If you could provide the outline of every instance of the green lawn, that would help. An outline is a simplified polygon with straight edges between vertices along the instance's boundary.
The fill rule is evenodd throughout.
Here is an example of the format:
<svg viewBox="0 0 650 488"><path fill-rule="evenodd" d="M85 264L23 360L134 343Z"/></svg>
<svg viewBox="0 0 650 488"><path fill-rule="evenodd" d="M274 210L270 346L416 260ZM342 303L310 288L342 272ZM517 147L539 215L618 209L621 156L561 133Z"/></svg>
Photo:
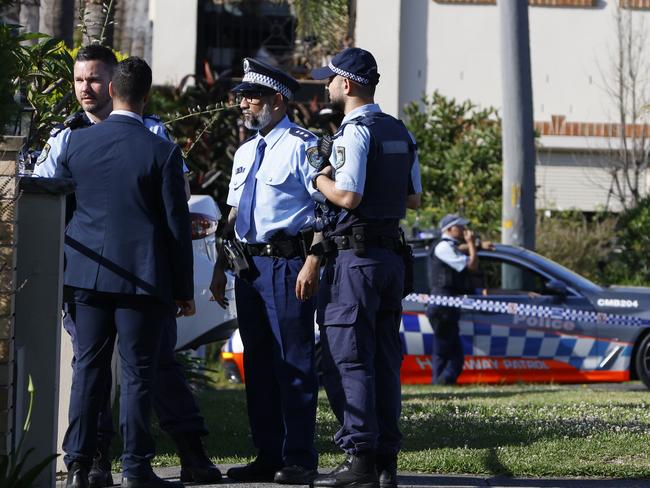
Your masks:
<svg viewBox="0 0 650 488"><path fill-rule="evenodd" d="M441 387L428 386L404 386L402 424L404 444L399 460L399 470L432 473L455 473L524 476L571 476L650 477L650 391L608 391L598 386L572 386L538 385ZM254 454L249 437L243 387L220 387L215 390L207 390L199 394L201 408L212 434L205 439L209 453L217 463L237 463L250 459ZM337 428L336 421L329 408L325 394L320 392L316 446L321 455L320 466L333 466L341 460L341 454L330 441ZM173 446L164 434L156 429L158 465L175 465L179 463Z"/></svg>

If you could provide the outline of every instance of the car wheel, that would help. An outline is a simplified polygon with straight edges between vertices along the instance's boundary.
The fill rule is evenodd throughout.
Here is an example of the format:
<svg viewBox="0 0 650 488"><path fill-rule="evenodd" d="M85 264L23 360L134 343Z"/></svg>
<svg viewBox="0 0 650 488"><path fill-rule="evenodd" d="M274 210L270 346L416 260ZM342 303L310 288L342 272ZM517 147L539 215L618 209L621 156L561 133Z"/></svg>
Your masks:
<svg viewBox="0 0 650 488"><path fill-rule="evenodd" d="M650 390L650 333L643 337L638 347L635 357L635 366L638 377Z"/></svg>

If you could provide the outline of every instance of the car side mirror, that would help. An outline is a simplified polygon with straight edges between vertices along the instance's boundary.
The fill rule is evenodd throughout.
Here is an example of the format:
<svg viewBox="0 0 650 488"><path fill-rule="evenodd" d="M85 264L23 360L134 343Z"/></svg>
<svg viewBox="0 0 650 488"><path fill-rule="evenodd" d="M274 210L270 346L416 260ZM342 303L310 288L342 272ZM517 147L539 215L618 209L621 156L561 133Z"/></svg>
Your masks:
<svg viewBox="0 0 650 488"><path fill-rule="evenodd" d="M546 283L545 288L553 294L560 296L564 296L568 295L568 289L567 285L563 281L555 279L551 279Z"/></svg>

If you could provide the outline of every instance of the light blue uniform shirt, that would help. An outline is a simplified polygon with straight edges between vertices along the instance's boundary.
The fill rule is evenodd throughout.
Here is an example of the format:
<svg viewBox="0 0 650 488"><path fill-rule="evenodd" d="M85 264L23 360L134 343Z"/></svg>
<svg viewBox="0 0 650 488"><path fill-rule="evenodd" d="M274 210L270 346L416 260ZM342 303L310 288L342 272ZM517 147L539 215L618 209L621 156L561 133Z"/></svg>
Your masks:
<svg viewBox="0 0 650 488"><path fill-rule="evenodd" d="M58 127L52 130L51 134L38 159L33 172L33 176L48 177L53 177L58 164L58 160L68 143L72 130L68 128L59 129ZM151 132L163 138L172 142L163 123L157 117L151 116L146 116L140 119ZM184 173L190 172L184 161L183 168ZM123 111L115 111L111 113L120 113L124 115Z"/></svg>
<svg viewBox="0 0 650 488"><path fill-rule="evenodd" d="M465 255L456 247L457 241L449 236L445 236L436 246L434 250L435 256L458 272L462 272L466 267L469 261L469 256Z"/></svg>
<svg viewBox="0 0 650 488"><path fill-rule="evenodd" d="M333 177L335 181L335 187L340 190L349 191L363 195L366 175L367 158L369 153L371 136L368 128L358 124L349 124L344 127L342 134L335 136L330 161L333 167ZM343 119L341 125L364 114L372 112L382 112L378 104L368 104L350 111ZM419 163L416 152L411 171L411 181L416 194L422 192ZM416 139L410 134L414 144Z"/></svg>
<svg viewBox="0 0 650 488"><path fill-rule="evenodd" d="M237 234L237 238L243 242L254 243L268 242L271 236L282 229L287 235L294 236L303 228L313 225L315 218L315 205L311 195L316 193L311 184L311 180L322 160L317 155L317 139L315 135L293 123L285 116L264 138L260 133L243 144L235 153L227 204L238 208L246 179L255 159L258 144L262 138L267 142L263 159L256 176L257 180L253 204L253 217L250 230L243 236Z"/></svg>

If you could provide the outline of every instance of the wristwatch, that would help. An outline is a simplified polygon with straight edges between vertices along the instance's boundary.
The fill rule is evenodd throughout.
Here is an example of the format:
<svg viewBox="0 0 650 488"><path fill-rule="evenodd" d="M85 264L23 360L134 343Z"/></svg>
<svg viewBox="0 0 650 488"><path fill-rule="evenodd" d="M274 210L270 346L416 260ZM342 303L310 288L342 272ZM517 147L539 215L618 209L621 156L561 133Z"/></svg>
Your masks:
<svg viewBox="0 0 650 488"><path fill-rule="evenodd" d="M322 173L318 172L312 178L311 183L313 188L318 191L317 185L317 181L316 181L319 176L326 176Z"/></svg>

